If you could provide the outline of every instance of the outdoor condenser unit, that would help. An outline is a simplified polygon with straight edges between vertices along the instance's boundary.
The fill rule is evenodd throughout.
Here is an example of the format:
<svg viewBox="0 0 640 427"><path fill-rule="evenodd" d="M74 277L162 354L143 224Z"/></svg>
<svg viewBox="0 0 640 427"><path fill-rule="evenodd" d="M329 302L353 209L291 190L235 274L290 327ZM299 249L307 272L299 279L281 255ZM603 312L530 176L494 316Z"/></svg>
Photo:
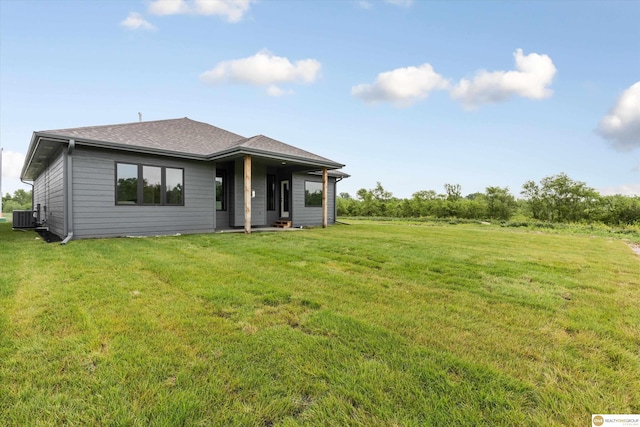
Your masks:
<svg viewBox="0 0 640 427"><path fill-rule="evenodd" d="M13 210L13 221L12 228L16 229L35 228L36 226L36 220L34 216L35 211L31 210Z"/></svg>

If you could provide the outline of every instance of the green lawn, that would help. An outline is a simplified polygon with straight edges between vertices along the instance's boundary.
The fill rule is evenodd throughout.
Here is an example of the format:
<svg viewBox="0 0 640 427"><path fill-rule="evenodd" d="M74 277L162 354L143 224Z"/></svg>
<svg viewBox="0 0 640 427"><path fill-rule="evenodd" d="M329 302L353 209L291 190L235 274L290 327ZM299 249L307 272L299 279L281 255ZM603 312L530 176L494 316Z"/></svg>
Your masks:
<svg viewBox="0 0 640 427"><path fill-rule="evenodd" d="M592 413L640 413L640 258L620 239L537 232L478 225L443 225L361 221L352 225L282 233L226 234L149 238L74 241L65 246L43 243L34 232L12 232L9 224L0 224L0 426L71 425L75 426L284 425L424 426L433 425L589 425Z"/></svg>

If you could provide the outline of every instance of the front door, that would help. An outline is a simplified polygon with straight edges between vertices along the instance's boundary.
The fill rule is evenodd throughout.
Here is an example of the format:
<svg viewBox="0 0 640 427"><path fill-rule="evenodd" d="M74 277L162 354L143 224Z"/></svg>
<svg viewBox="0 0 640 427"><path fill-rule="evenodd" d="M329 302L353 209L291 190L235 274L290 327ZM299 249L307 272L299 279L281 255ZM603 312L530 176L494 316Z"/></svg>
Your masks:
<svg viewBox="0 0 640 427"><path fill-rule="evenodd" d="M289 213L290 187L290 180L282 180L281 183L280 195L281 200L280 207L280 214L281 218L289 218L290 212Z"/></svg>

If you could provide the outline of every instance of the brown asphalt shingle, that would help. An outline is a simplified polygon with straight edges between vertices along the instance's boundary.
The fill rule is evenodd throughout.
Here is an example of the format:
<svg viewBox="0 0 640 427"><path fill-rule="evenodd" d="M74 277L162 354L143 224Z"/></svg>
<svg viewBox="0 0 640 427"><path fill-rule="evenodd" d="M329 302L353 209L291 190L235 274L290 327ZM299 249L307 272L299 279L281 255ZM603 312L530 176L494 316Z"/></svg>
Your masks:
<svg viewBox="0 0 640 427"><path fill-rule="evenodd" d="M80 139L149 148L182 153L201 155L208 155L226 149L235 142L246 139L242 136L211 125L186 118L173 119L87 127L42 131L38 133L70 137Z"/></svg>
<svg viewBox="0 0 640 427"><path fill-rule="evenodd" d="M261 152L317 162L338 164L331 160L262 135L246 138L242 136L208 124L192 120L186 118L152 121L52 130L36 132L40 134L59 136L92 142L109 143L201 156L211 156L221 152L226 152L235 148L244 148Z"/></svg>

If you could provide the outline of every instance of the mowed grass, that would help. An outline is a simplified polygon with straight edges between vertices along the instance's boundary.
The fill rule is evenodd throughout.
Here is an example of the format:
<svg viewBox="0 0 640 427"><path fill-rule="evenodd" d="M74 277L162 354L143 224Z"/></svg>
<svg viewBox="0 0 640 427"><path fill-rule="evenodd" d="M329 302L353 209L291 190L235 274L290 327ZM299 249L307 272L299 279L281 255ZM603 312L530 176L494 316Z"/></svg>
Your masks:
<svg viewBox="0 0 640 427"><path fill-rule="evenodd" d="M227 234L73 241L66 246L42 243L34 232L12 232L9 224L0 224L0 424L4 426L78 425L147 426L247 425L252 426L338 425L358 426L501 425L588 425L592 413L640 413L640 259L623 241L598 237L549 234L474 225L446 225L358 222L353 225L281 233Z"/></svg>

